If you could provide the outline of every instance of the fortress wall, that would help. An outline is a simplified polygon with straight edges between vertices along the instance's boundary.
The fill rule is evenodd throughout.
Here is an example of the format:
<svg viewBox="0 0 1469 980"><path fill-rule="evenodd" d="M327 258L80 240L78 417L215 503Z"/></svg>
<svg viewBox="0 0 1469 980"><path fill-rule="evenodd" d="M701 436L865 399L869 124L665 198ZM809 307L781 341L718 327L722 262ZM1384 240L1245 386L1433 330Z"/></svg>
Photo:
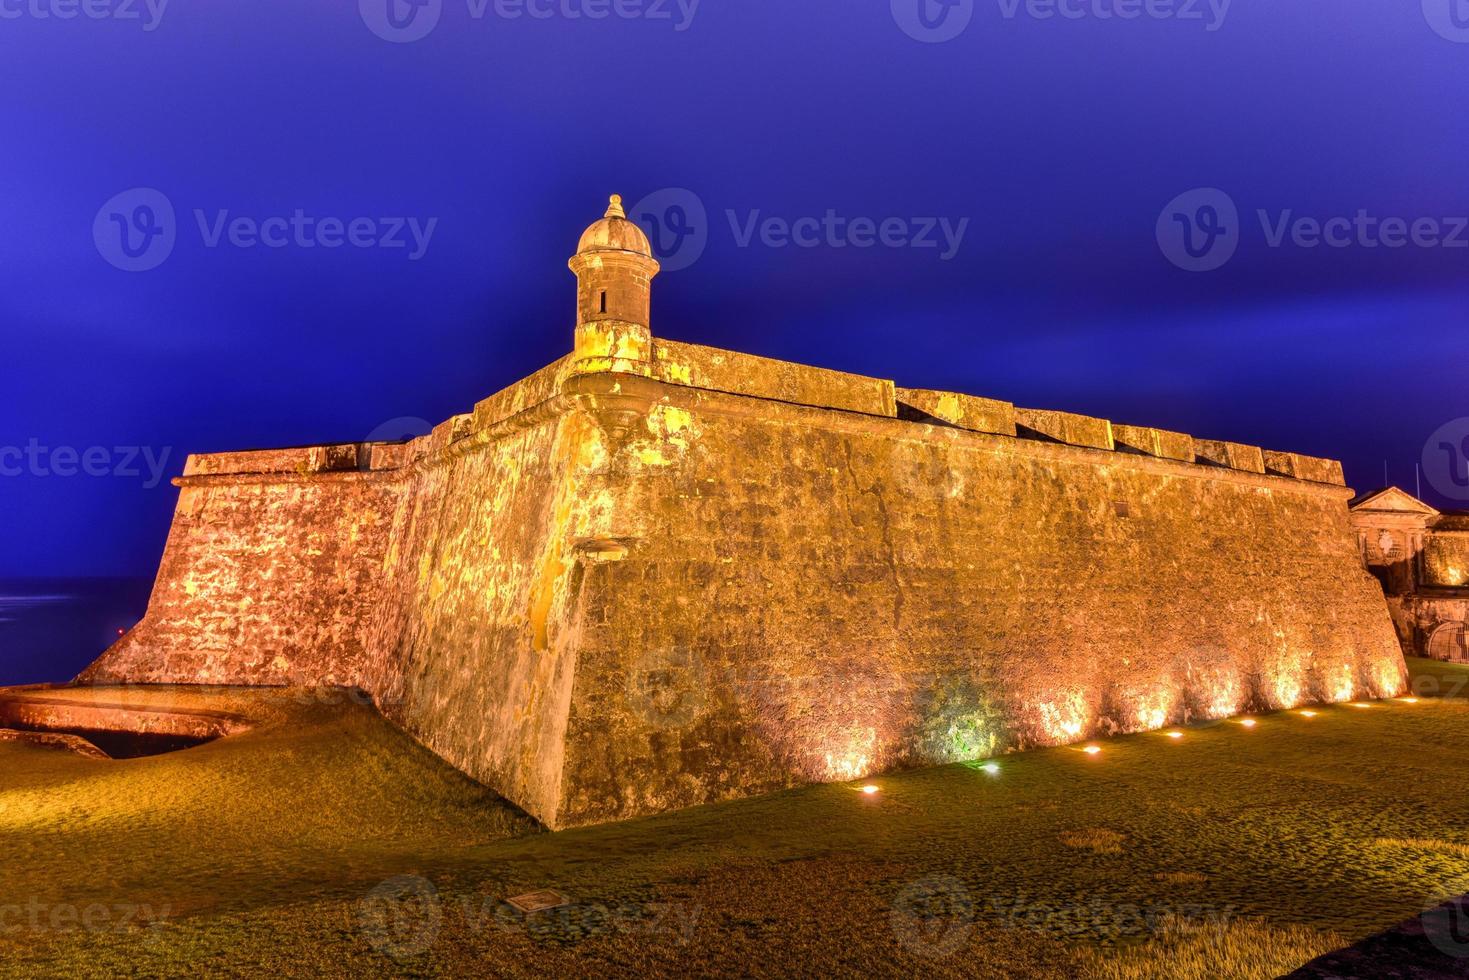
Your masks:
<svg viewBox="0 0 1469 980"><path fill-rule="evenodd" d="M575 671L580 618L578 545L603 531L610 497L593 481L577 477L602 448L585 415L547 413L537 423L415 469L392 520L392 544L381 567L385 594L395 598L382 606L371 628L375 647L384 651L380 674L369 685L386 713L435 752L548 823L554 823L561 776L565 724Z"/></svg>
<svg viewBox="0 0 1469 980"><path fill-rule="evenodd" d="M1342 464L1338 461L1318 458L1295 453L1264 451L1263 459L1267 472L1296 479L1317 482L1344 485L1345 481Z"/></svg>
<svg viewBox="0 0 1469 980"><path fill-rule="evenodd" d="M593 422L555 395L561 361L414 441L400 445L334 446L191 457L153 597L144 621L89 668L79 681L362 687L397 722L438 754L549 822L554 820L579 621L577 548L609 534L609 495L594 477L578 478L604 449Z"/></svg>
<svg viewBox="0 0 1469 980"><path fill-rule="evenodd" d="M893 417L897 414L896 388L892 381L873 378L698 345L682 343L655 338L652 367L655 378L669 383L819 407Z"/></svg>
<svg viewBox="0 0 1469 980"><path fill-rule="evenodd" d="M1016 409L1017 428L1029 438L1039 438L1065 444L1113 451L1115 443L1111 424L1108 420L1058 411L1023 409Z"/></svg>
<svg viewBox="0 0 1469 980"><path fill-rule="evenodd" d="M1113 430L1116 448L1120 451L1129 452L1192 463L1195 458L1193 440L1189 435L1155 428L1113 424Z"/></svg>
<svg viewBox="0 0 1469 980"><path fill-rule="evenodd" d="M1259 447L1244 445L1225 441L1194 439L1195 457L1197 461L1222 467L1260 474L1266 473L1264 454Z"/></svg>
<svg viewBox="0 0 1469 980"><path fill-rule="evenodd" d="M1011 436L1016 435L1016 409L1012 403L954 393L914 389L898 388L896 392L900 417L912 421L941 421L960 428Z"/></svg>
<svg viewBox="0 0 1469 980"><path fill-rule="evenodd" d="M1424 541L1423 563L1424 583L1429 586L1459 588L1469 586L1469 532L1452 532L1436 531L1429 534Z"/></svg>
<svg viewBox="0 0 1469 980"><path fill-rule="evenodd" d="M849 779L892 768L987 757L997 752L1299 703L1398 694L1405 683L1404 665L1379 589L1358 563L1345 504L1349 491L1237 471L817 410L647 383L650 422L613 459L632 542L625 560L605 567L589 603L606 606L605 618L584 629L569 721L562 825L602 821L821 780Z"/></svg>
<svg viewBox="0 0 1469 980"><path fill-rule="evenodd" d="M970 430L1008 426L1006 403L904 389L903 419L892 383L669 344L653 379L624 374L581 375L563 360L406 445L336 446L191 458L149 616L83 678L171 683L361 685L388 715L445 759L555 827L598 822L818 781L957 760L1264 707L1398 692L1404 668L1377 585L1359 568L1342 488L1165 458L1187 436L1123 427L1125 452L1065 444L1113 440L1107 420L1013 409L1044 440Z"/></svg>
<svg viewBox="0 0 1469 980"><path fill-rule="evenodd" d="M379 598L380 569L387 547L396 490L377 473L309 471L306 464L329 465L330 455L302 450L279 454L239 454L192 458L183 481L176 513L145 619L93 664L80 679L91 682L360 685L372 659L363 629ZM251 474L238 471L272 461L289 472Z"/></svg>

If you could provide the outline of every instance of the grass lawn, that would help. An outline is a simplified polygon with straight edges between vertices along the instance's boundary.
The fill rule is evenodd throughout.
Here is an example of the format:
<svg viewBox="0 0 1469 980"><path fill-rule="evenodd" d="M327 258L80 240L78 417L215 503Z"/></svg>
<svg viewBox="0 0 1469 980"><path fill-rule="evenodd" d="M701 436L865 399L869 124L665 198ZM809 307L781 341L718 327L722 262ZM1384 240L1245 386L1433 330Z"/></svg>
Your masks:
<svg viewBox="0 0 1469 980"><path fill-rule="evenodd" d="M999 758L996 771L966 764L873 779L875 795L847 785L821 786L598 828L548 834L357 705L274 701L255 730L172 755L113 762L0 740L0 975L151 975L166 974L593 976L747 974L1160 977L1273 976L1415 915L1440 898L1469 891L1469 816L1462 774L1469 770L1469 702L1460 696L1261 715L1253 728L1229 720L1186 729L1177 740L1158 733L1101 741L1098 755L1062 748ZM1469 692L1469 670L1414 661L1415 683ZM571 906L525 916L503 899L546 888L566 894Z"/></svg>

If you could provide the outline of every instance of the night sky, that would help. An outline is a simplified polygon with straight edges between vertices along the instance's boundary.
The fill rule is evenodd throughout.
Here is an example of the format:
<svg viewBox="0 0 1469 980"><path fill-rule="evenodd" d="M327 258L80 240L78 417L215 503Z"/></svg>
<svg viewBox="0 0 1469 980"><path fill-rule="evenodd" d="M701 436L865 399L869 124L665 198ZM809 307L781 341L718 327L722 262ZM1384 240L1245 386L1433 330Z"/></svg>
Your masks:
<svg viewBox="0 0 1469 980"><path fill-rule="evenodd" d="M0 401L2 576L151 576L161 553L185 453L390 437L459 412L571 349L575 285L565 261L612 191L643 205L672 261L655 285L653 331L667 337L1135 423L1344 459L1359 490L1391 480L1411 490L1425 444L1468 437L1466 309L1469 124L1469 22L1434 0L1193 3L1064 0L1065 18L1043 2L903 0L529 0L534 18L523 0L392 0L174 0L161 11L138 0L89 0L106 18L63 17L69 0L0 0L0 321L6 338ZM1362 213L1417 229L1396 248L1354 228L1312 248L1309 223ZM804 244L790 244L770 219L799 224ZM1468 505L1424 483L1437 505Z"/></svg>

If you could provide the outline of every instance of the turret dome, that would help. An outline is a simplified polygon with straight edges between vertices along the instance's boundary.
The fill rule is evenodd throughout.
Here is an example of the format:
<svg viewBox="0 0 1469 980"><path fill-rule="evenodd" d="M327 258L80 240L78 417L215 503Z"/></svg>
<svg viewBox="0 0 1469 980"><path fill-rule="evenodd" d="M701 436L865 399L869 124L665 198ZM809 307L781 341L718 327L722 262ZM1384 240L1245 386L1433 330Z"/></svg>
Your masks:
<svg viewBox="0 0 1469 980"><path fill-rule="evenodd" d="M609 207L603 219L590 226L582 236L578 246L578 255L593 252L628 252L652 258L652 250L648 237L639 226L627 218L620 195L612 195Z"/></svg>

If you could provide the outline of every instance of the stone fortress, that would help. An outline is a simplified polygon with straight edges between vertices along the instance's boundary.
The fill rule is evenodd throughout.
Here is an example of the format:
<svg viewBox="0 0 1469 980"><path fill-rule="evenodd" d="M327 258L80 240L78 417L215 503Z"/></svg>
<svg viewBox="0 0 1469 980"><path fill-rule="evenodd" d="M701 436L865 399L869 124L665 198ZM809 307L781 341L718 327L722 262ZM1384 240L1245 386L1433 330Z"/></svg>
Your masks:
<svg viewBox="0 0 1469 980"><path fill-rule="evenodd" d="M1381 583L1404 653L1445 661L1469 663L1469 529L1469 513L1441 512L1397 487L1389 487L1367 493L1352 501L1351 511L1363 563Z"/></svg>
<svg viewBox="0 0 1469 980"><path fill-rule="evenodd" d="M407 444L346 444L190 457L148 615L78 679L84 683L353 686L370 693L383 712L434 752L557 829L793 787L1272 708L1401 694L1406 664L1380 588L1362 566L1339 463L948 392L895 387L893 382L666 340L650 332L651 285L659 270L646 237L614 200L570 260L579 285L573 352Z"/></svg>

